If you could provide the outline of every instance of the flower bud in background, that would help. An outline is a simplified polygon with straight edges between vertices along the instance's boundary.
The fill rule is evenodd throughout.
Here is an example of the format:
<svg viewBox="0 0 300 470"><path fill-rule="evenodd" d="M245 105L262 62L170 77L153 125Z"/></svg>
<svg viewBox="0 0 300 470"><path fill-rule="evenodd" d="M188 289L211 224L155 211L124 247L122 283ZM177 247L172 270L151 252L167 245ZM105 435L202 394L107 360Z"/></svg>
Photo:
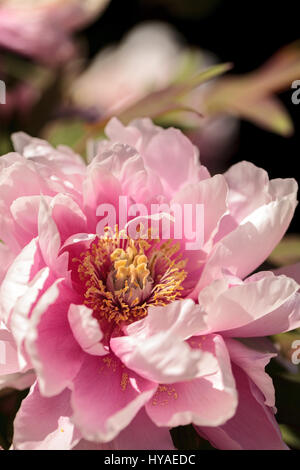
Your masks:
<svg viewBox="0 0 300 470"><path fill-rule="evenodd" d="M168 24L160 22L145 22L133 28L125 37L119 45L113 45L101 51L89 66L75 82L71 88L71 98L74 103L84 108L89 107L96 108L100 116L108 116L122 112L150 93L163 89L172 84L184 82L185 78L205 70L217 62L216 58L213 53L188 46L181 35ZM172 116L172 122L191 129L190 136L201 149L201 160L212 168L214 159L224 158L233 140L237 135L238 123L235 118L227 116L216 117L212 119L205 117L200 118L186 112L184 116ZM194 104L196 108L200 110L205 100L206 92L212 87L213 83L207 83L197 88L184 99L186 105Z"/></svg>
<svg viewBox="0 0 300 470"><path fill-rule="evenodd" d="M86 1L74 0L30 0L25 2L21 0L5 0L0 2L0 46L43 63L54 65L60 64L69 59L75 54L75 47L72 38L72 33L85 26L99 14L104 8L108 4L109 0L90 0Z"/></svg>

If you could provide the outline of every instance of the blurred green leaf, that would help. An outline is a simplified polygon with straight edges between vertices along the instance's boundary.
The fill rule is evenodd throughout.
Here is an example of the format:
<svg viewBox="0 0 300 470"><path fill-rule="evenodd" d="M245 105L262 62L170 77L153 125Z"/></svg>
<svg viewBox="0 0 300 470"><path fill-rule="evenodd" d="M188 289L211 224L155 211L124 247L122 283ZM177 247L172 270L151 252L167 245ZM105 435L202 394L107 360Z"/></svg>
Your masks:
<svg viewBox="0 0 300 470"><path fill-rule="evenodd" d="M12 143L11 142L10 135L5 131L1 131L0 134L0 156L4 155L12 151L13 151Z"/></svg>
<svg viewBox="0 0 300 470"><path fill-rule="evenodd" d="M293 123L289 114L280 101L273 97L272 99L263 99L260 101L256 101L248 103L246 112L240 105L238 102L234 105L237 112L241 117L245 116L247 119L264 128L280 135L287 136L291 135L293 131Z"/></svg>
<svg viewBox="0 0 300 470"><path fill-rule="evenodd" d="M266 129L284 136L289 136L293 131L293 125L289 115L283 106L277 99L274 94L282 91L290 87L292 82L300 76L300 42L295 42L281 49L260 68L248 74L240 76L228 76L218 81L218 82L207 95L206 100L204 113L210 115L214 115L222 113L228 113L249 120Z"/></svg>
<svg viewBox="0 0 300 470"><path fill-rule="evenodd" d="M153 119L164 114L174 111L189 111L199 114L199 111L184 104L181 99L196 87L228 71L233 65L227 63L213 66L204 71L188 77L184 82L174 84L162 90L156 91L151 93L134 104L121 113L118 117L125 125L133 119L139 117L146 116Z"/></svg>
<svg viewBox="0 0 300 470"><path fill-rule="evenodd" d="M300 261L300 236L295 234L289 234L291 235L286 235L269 256L268 261L274 265L279 267L284 266L295 263Z"/></svg>
<svg viewBox="0 0 300 470"><path fill-rule="evenodd" d="M185 104L181 99L195 88L204 83L228 71L233 65L226 63L213 66L204 71L188 77L182 82L173 84L161 90L153 92L138 101L116 116L126 125L133 119L143 117L148 117L154 119L175 111L181 111L190 112L201 115L200 111ZM109 120L112 116L106 116L106 118L97 123L90 126L89 135L102 131Z"/></svg>
<svg viewBox="0 0 300 470"><path fill-rule="evenodd" d="M83 121L79 120L62 119L60 120L52 121L43 129L42 133L42 137L51 143L55 147L59 145L66 145L74 149L80 140L86 133L86 125Z"/></svg>
<svg viewBox="0 0 300 470"><path fill-rule="evenodd" d="M284 425L280 425L280 429L284 440L288 446L294 449L300 450L300 427L295 427Z"/></svg>
<svg viewBox="0 0 300 470"><path fill-rule="evenodd" d="M59 145L66 145L72 148L75 152L79 153L86 161L87 155L87 145L89 137L95 140L104 138L103 128L95 130L86 124L86 122L80 119L69 119L61 119L51 122L46 126L44 128L41 134L42 138L48 141L55 147Z"/></svg>

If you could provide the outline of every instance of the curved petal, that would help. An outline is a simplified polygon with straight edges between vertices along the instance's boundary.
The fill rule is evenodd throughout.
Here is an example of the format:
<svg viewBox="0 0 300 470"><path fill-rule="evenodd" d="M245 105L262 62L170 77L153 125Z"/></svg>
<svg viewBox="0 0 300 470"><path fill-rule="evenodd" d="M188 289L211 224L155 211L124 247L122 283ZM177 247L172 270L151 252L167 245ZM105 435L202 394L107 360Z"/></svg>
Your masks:
<svg viewBox="0 0 300 470"><path fill-rule="evenodd" d="M60 393L65 387L69 386L79 370L83 360L84 353L76 341L71 330L68 320L68 310L70 304L77 300L74 294L66 288L61 280L57 280L43 295L39 300L32 313L25 343L27 351L37 374L40 389L42 394L46 396L51 396Z"/></svg>
<svg viewBox="0 0 300 470"><path fill-rule="evenodd" d="M259 207L269 203L272 199L269 193L269 180L267 172L263 169L256 166L252 162L242 161L230 167L230 168L224 175L229 187L229 194L228 203L230 208L230 212L236 221L240 222L247 216Z"/></svg>
<svg viewBox="0 0 300 470"><path fill-rule="evenodd" d="M164 427L157 427L148 417L144 409L141 409L128 426L118 434L116 438L109 442L105 443L98 443L82 440L72 449L74 450L175 450L170 433L168 428Z"/></svg>
<svg viewBox="0 0 300 470"><path fill-rule="evenodd" d="M35 381L35 375L33 371L27 369L21 372L18 359L17 346L11 333L4 327L2 327L0 322L0 389L11 387L21 390L30 386Z"/></svg>
<svg viewBox="0 0 300 470"><path fill-rule="evenodd" d="M85 439L100 442L108 442L115 438L119 432L126 428L138 412L152 396L157 388L157 384L144 379L122 365L118 358L111 354L103 357L86 356L79 372L75 378L72 386L73 390L71 402L74 413L72 419L82 434Z"/></svg>
<svg viewBox="0 0 300 470"><path fill-rule="evenodd" d="M204 232L204 242L206 242L213 236L217 229L221 219L227 211L227 198L228 188L225 178L221 175L216 175L211 178L206 179L197 183L185 185L174 197L171 202L171 204L176 203L181 205L190 204L195 212L198 204L203 206L203 220L200 222L203 224ZM185 224L194 225L189 228L196 234L196 216L193 214L190 221L185 219Z"/></svg>
<svg viewBox="0 0 300 470"><path fill-rule="evenodd" d="M30 318L33 307L43 293L55 280L48 267L47 267L40 270L28 284L27 289L17 300L11 314L10 323L10 328L16 342L18 350L18 355L19 363L21 368L25 367L27 363L26 351L24 349L24 341L27 335L30 323L29 317Z"/></svg>
<svg viewBox="0 0 300 470"><path fill-rule="evenodd" d="M109 121L105 131L111 140L115 142L120 142L132 146L142 155L146 169L159 176L162 182L165 194L171 196L180 189L183 184L196 182L209 177L208 171L200 165L197 150L185 135L179 130L174 128L164 129L153 124L149 118L137 119L131 122L128 126L124 126L115 117Z"/></svg>
<svg viewBox="0 0 300 470"><path fill-rule="evenodd" d="M136 148L139 140L141 138L141 134L138 129L134 126L130 125L125 127L116 117L113 117L108 123L105 128L105 133L111 141L118 142L126 144ZM154 127L153 123L149 119L151 128Z"/></svg>
<svg viewBox="0 0 300 470"><path fill-rule="evenodd" d="M93 316L93 311L85 306L83 305L79 305L71 304L68 313L68 318L72 332L77 342L86 353L94 355L105 355L109 352L104 347L101 342L103 335L98 322Z"/></svg>
<svg viewBox="0 0 300 470"><path fill-rule="evenodd" d="M296 191L291 196L287 196L278 201L274 201L264 206L260 207L252 213L234 230L227 235L217 243L205 266L200 280L195 290L198 292L213 280L222 277L226 271L242 279L248 275L264 261L281 239L288 227L294 213L296 205ZM264 242L268 239L268 243Z"/></svg>
<svg viewBox="0 0 300 470"><path fill-rule="evenodd" d="M179 190L182 185L191 182L197 182L200 166L198 162L198 156L196 148L182 132L174 128L168 128L155 134L148 143L144 153L144 158L146 166L156 173L161 177L166 193L170 195Z"/></svg>
<svg viewBox="0 0 300 470"><path fill-rule="evenodd" d="M91 232L96 233L97 222L101 219L96 215L98 207L102 204L111 205L113 211L115 212L119 205L119 199L122 194L121 184L117 178L104 167L100 164L96 162L94 165L93 161L87 168L87 173L83 185L83 196L84 212L87 218L88 226L88 230Z"/></svg>
<svg viewBox="0 0 300 470"><path fill-rule="evenodd" d="M14 200L10 207L10 210L14 220L15 224L15 229L16 237L19 243L22 247L29 243L32 239L38 236L38 216L41 198L43 198L49 204L51 200L50 196L33 195L35 196L23 196L18 198Z"/></svg>
<svg viewBox="0 0 300 470"><path fill-rule="evenodd" d="M159 176L149 169L145 169L143 159L132 146L122 143L109 142L105 141L101 150L93 160L90 166L93 167L97 166L105 172L109 173L115 177L121 184L123 192L136 202L146 202L152 199L157 195L163 194L163 190Z"/></svg>
<svg viewBox="0 0 300 470"><path fill-rule="evenodd" d="M241 368L256 385L264 395L266 406L275 407L275 392L272 380L270 376L265 371L266 366L272 358L277 356L277 353L263 352L259 350L260 345L260 341L257 339L257 349L251 348L236 340L228 338L225 342L232 362ZM251 346L256 346L254 341Z"/></svg>
<svg viewBox="0 0 300 470"><path fill-rule="evenodd" d="M208 326L208 331L223 331L222 335L237 337L265 336L289 330L297 327L300 323L300 309L298 289L298 284L293 280L284 276L275 276L271 273L264 273L260 276L254 275L249 278L242 284L230 286L230 278L216 281L199 293L199 302L207 313L206 322Z"/></svg>
<svg viewBox="0 0 300 470"><path fill-rule="evenodd" d="M209 440L215 448L226 450L284 450L288 448L284 443L277 423L271 408L267 407L264 403L264 397L260 391L241 369L237 367L233 367L239 395L239 404L235 416L222 426L218 427L198 427L196 428L202 436Z"/></svg>
<svg viewBox="0 0 300 470"><path fill-rule="evenodd" d="M72 412L70 405L70 391L66 389L60 395L45 398L40 393L37 382L32 387L28 396L23 400L14 422L14 433L13 446L14 450L69 450L77 443L80 438L80 434L76 430L70 419Z"/></svg>
<svg viewBox="0 0 300 470"><path fill-rule="evenodd" d="M66 175L79 174L84 174L85 172L86 166L82 158L78 154L74 153L72 149L64 146L60 146L56 149L46 141L38 138L33 137L23 132L18 132L13 134L12 135L12 140L15 150L22 155L29 161L46 166L55 173L59 170Z"/></svg>
<svg viewBox="0 0 300 470"><path fill-rule="evenodd" d="M235 383L232 375L229 355L224 342L220 336L216 335L210 335L207 337L194 337L189 342L193 348L209 352L215 356L218 362L218 368L215 373L199 378L184 382L176 383L169 385L160 385L157 391L151 400L147 403L146 408L147 412L156 425L173 427L192 423L200 425L217 426L224 423L234 415L237 405L237 395L235 387Z"/></svg>
<svg viewBox="0 0 300 470"><path fill-rule="evenodd" d="M146 318L129 326L126 331L128 335L126 336L112 338L110 344L113 351L122 361L128 367L148 379L160 383L168 383L179 382L215 372L217 365L214 357L209 353L192 349L185 340L195 334L199 333L204 325L202 312L200 306L195 306L192 300L188 300L175 302L165 307L150 307Z"/></svg>
<svg viewBox="0 0 300 470"><path fill-rule="evenodd" d="M136 335L142 335L145 337L149 337L163 332L168 333L180 340L184 340L201 333L207 326L205 320L205 313L202 308L191 299L186 299L182 300L177 300L166 306L149 307L147 316L142 320L134 322L126 328L126 332L129 336Z"/></svg>
<svg viewBox="0 0 300 470"><path fill-rule="evenodd" d="M11 312L15 305L19 297L20 297L28 290L28 284L32 278L41 268L43 263L42 261L37 238L33 239L20 253L11 264L1 285L0 290L0 298L1 316L5 323L8 323Z"/></svg>
<svg viewBox="0 0 300 470"><path fill-rule="evenodd" d="M76 233L83 233L87 231L87 223L86 218L84 214L76 202L69 196L65 194L57 194L52 200L50 204L52 211L51 215L57 227L60 236L61 244L63 244L68 238Z"/></svg>
<svg viewBox="0 0 300 470"><path fill-rule="evenodd" d="M10 249L8 246L1 242L0 243L0 257L1 261L0 270L0 283L2 282L4 278L9 267L14 260L15 259L15 255Z"/></svg>
<svg viewBox="0 0 300 470"><path fill-rule="evenodd" d="M53 271L59 275L67 272L67 254L65 253L58 257L61 244L61 238L56 223L52 217L51 210L45 199L41 197L38 218L38 237L40 249L45 262Z"/></svg>

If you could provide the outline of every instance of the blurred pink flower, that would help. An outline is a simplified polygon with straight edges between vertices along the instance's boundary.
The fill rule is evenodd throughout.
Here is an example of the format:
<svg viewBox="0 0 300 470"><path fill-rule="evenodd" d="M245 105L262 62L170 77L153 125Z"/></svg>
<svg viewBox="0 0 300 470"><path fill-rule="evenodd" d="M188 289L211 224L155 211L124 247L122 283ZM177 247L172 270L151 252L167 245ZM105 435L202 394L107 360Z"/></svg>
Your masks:
<svg viewBox="0 0 300 470"><path fill-rule="evenodd" d="M75 104L84 107L95 107L101 116L117 115L144 97L151 92L163 89L169 85L205 70L216 63L216 57L210 52L190 47L184 44L183 38L168 23L152 22L145 22L133 28L125 37L119 45L109 47L99 53L90 65L74 83L71 89L71 97ZM194 141L201 149L201 159L212 168L222 154L223 159L238 131L238 120L231 116L218 116L211 119L207 116L201 118L185 113L184 118L180 117L176 118L176 123L192 128L190 134ZM201 111L203 107L207 92L211 89L213 83L206 83L195 89L185 100L185 104Z"/></svg>
<svg viewBox="0 0 300 470"><path fill-rule="evenodd" d="M75 50L74 44L71 36L74 31L84 26L98 14L107 4L110 0L88 0L84 2L77 0L40 0L36 1L30 0L25 2L20 0L3 0L0 6L0 46L48 64L60 64L67 60L74 54Z"/></svg>
<svg viewBox="0 0 300 470"><path fill-rule="evenodd" d="M85 106L96 106L106 116L120 111L144 96L150 91L163 88L173 81L184 64L186 50L182 45L175 31L168 24L151 22L138 25L129 32L120 45L108 47L99 53L90 66L82 74L74 84L71 93L76 103Z"/></svg>
<svg viewBox="0 0 300 470"><path fill-rule="evenodd" d="M13 336L18 362L17 372L35 370L36 380L15 419L14 449L68 449L72 448L121 449L170 449L173 445L168 431L172 427L192 423L200 433L220 449L285 449L274 415L274 391L271 379L263 369L274 354L260 337L292 329L300 325L298 284L291 279L265 272L249 276L269 254L287 229L296 205L297 183L292 179L270 181L265 171L245 162L235 165L224 175L210 176L206 168L200 165L197 150L179 130L158 128L148 119L138 120L125 127L116 119L112 119L105 130L109 140L100 142L95 158L86 167L81 158L66 147L52 148L48 143L21 133L12 136L16 151L1 158L0 186L1 236L2 280L0 291L1 318ZM142 236L138 239L121 237L122 221L117 219L119 230L97 236L97 225L102 219L98 212L99 204L111 204L119 210L120 195L126 198L129 216L134 204L172 203L204 206L204 242L201 249L191 251L186 248L186 234L178 241L173 233L168 241ZM148 217L130 215L128 226L144 225ZM167 219L168 213L159 213L152 215L152 219Z"/></svg>

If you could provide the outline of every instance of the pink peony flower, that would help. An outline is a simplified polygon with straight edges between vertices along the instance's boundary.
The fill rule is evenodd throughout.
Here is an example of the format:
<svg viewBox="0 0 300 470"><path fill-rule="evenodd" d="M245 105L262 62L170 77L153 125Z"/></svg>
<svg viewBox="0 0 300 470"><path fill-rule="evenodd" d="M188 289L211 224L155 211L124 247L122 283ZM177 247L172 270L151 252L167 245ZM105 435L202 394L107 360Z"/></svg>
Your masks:
<svg viewBox="0 0 300 470"><path fill-rule="evenodd" d="M211 176L199 162L197 150L181 132L173 128L161 129L147 119L138 120L125 127L116 119L112 119L105 130L109 140L100 142L96 155L86 167L80 157L65 147L52 148L48 143L21 133L12 136L16 151L1 158L0 195L1 278L0 297L1 318L13 338L11 349L12 367L7 366L5 374L34 373L36 378L14 421L14 449L172 449L169 428L192 423L199 433L221 449L286 449L274 416L274 391L271 379L263 370L275 352L262 337L300 327L299 286L294 280L267 272L249 275L263 262L286 231L296 206L297 183L291 179L270 181L265 171L245 162L235 165L224 175ZM100 231L110 207L116 208L116 226ZM203 207L201 247L197 235L197 206ZM188 208L191 212L172 214L167 208L176 203L178 208ZM171 235L165 240L166 221ZM120 208L120 200L126 208L126 218ZM158 211L145 213L154 206Z"/></svg>
<svg viewBox="0 0 300 470"><path fill-rule="evenodd" d="M84 26L97 14L106 6L109 0L88 0L84 2L77 0L41 0L35 1L5 0L1 2L0 11L0 45L8 49L48 64L60 64L67 60L74 54L75 50L71 35L76 30Z"/></svg>

